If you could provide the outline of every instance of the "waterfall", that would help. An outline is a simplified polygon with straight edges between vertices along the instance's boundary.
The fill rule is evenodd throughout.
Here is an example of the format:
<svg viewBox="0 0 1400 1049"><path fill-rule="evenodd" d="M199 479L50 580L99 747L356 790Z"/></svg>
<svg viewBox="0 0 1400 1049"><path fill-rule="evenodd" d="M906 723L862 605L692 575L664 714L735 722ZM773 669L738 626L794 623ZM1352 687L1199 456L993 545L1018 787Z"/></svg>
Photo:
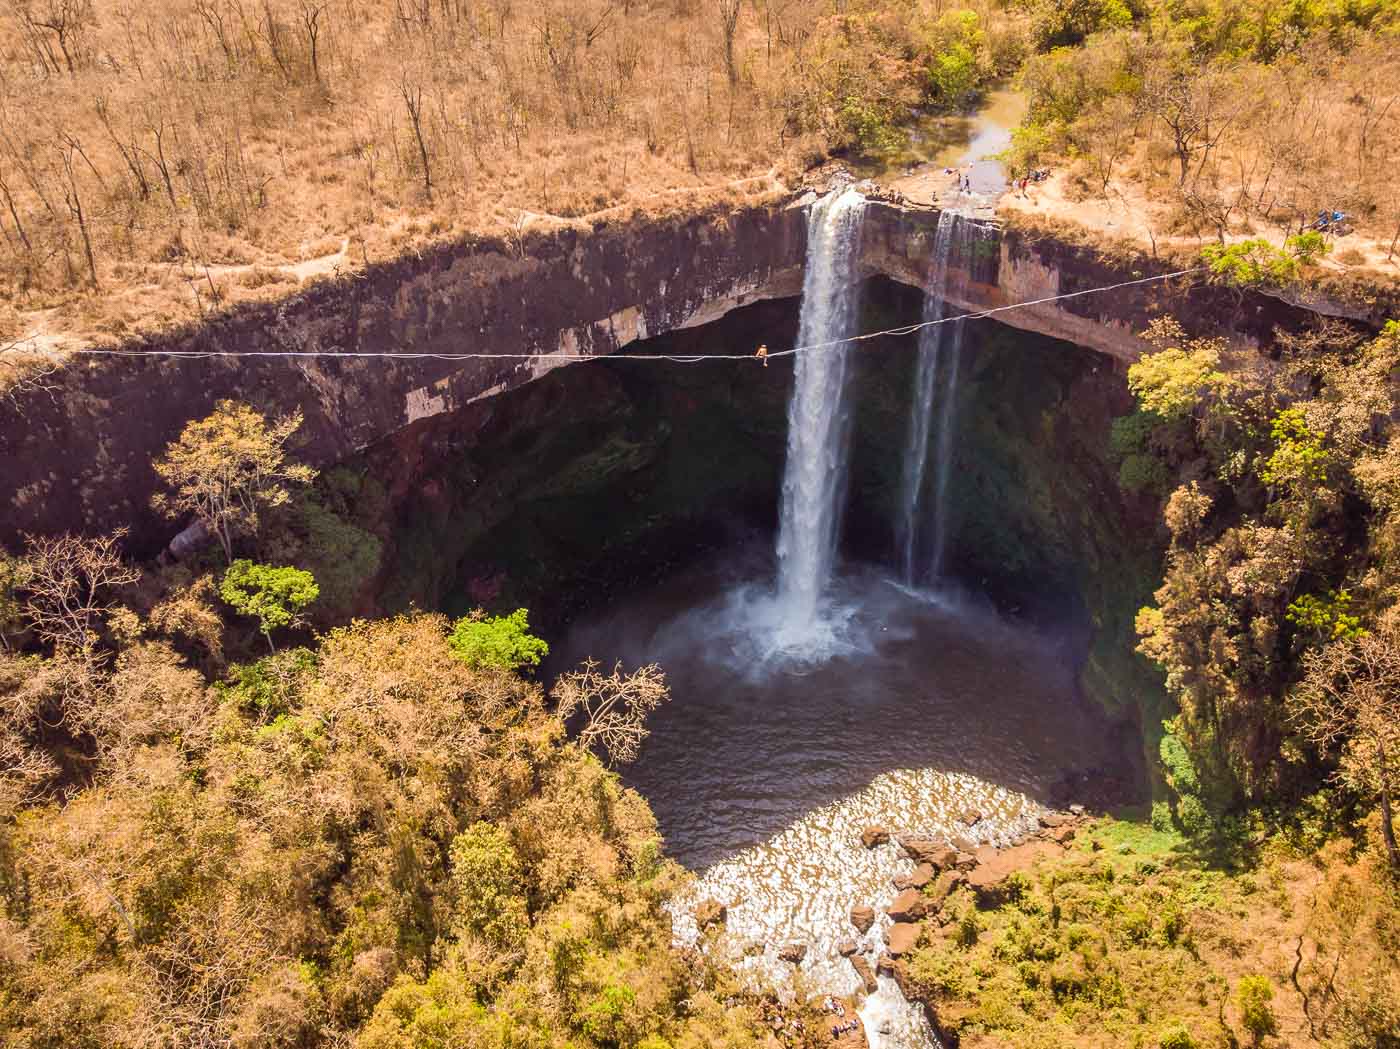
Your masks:
<svg viewBox="0 0 1400 1049"><path fill-rule="evenodd" d="M951 468L964 323L957 319L951 323L936 323L920 329L913 401L908 428L896 531L903 581L911 587L920 581L920 546L927 548L927 576L935 582L942 575L947 539L947 485ZM926 286L922 320L938 322L948 317L949 262L965 264L971 237L980 235L980 227L951 209L939 214ZM933 447L931 504L927 537L922 536L920 511L928 472L930 443Z"/></svg>
<svg viewBox="0 0 1400 1049"><path fill-rule="evenodd" d="M837 545L849 430L844 394L848 364L848 346L838 345L796 354L793 392L789 403L787 451L777 546L777 604L787 648L818 632L822 597L830 578ZM846 338L854 333L859 297L857 258L865 198L852 188L825 196L810 207L807 254L797 345L809 346Z"/></svg>

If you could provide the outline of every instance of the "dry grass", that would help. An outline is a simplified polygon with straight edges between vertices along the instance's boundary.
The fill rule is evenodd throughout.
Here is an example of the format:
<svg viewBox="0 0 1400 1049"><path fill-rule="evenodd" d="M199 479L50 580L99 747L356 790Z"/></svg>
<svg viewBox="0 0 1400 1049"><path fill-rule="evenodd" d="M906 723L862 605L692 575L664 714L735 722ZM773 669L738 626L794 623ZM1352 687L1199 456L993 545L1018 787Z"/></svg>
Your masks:
<svg viewBox="0 0 1400 1049"><path fill-rule="evenodd" d="M1348 212L1353 233L1329 239L1334 250L1321 267L1333 274L1362 266L1389 283L1400 273L1400 197L1393 185L1400 163L1400 56L1390 35L1355 33L1341 44L1317 37L1267 63L1226 56L1184 63L1139 30L1104 35L1067 59L1041 55L1026 67L1033 108L1051 112L1059 101L1072 116L1043 120L1044 156L1057 156L1053 178L1003 200L1003 209L1018 216L1044 215L1136 241L1156 253L1259 236L1281 245L1325 209ZM1125 90L1123 78L1133 72L1141 86Z"/></svg>
<svg viewBox="0 0 1400 1049"><path fill-rule="evenodd" d="M566 220L625 205L657 210L678 203L669 190L702 191L788 167L824 144L792 127L790 97L811 79L803 46L826 6L815 0L742 6L730 79L719 0L544 0L527 4L447 0L51 0L8 1L0 11L0 303L17 311L23 330L48 347L170 325L231 302L285 293L290 284L409 252L467 231L509 232L535 216Z"/></svg>

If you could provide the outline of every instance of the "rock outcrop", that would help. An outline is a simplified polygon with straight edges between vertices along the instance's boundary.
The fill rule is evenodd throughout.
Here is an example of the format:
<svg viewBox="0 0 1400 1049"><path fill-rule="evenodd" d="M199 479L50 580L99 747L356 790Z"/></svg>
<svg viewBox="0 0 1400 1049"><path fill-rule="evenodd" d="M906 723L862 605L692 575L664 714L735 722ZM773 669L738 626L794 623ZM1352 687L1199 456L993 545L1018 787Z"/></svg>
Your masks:
<svg viewBox="0 0 1400 1049"><path fill-rule="evenodd" d="M780 960L795 965L800 965L805 958L808 950L807 945L802 943L792 943L782 946L777 952L777 956Z"/></svg>
<svg viewBox="0 0 1400 1049"><path fill-rule="evenodd" d="M873 994L878 988L878 983L876 975L867 959L859 954L849 956L851 964L862 984L864 991L868 994Z"/></svg>
<svg viewBox="0 0 1400 1049"><path fill-rule="evenodd" d="M890 956L898 958L912 951L919 941L922 930L918 924L898 923L891 926L886 934L887 951Z"/></svg>
<svg viewBox="0 0 1400 1049"><path fill-rule="evenodd" d="M119 522L130 525L132 554L155 553L183 527L160 520L149 506L159 482L149 464L190 420L203 417L224 397L247 403L273 417L300 410L306 418L291 450L304 462L323 469L444 413L461 413L569 362L558 354L604 356L652 336L708 323L743 304L799 293L805 256L806 216L791 198L770 199L624 223L570 224L527 234L522 241L471 237L306 288L283 301L243 305L183 330L125 341L116 347L127 355L72 360L39 389L0 400L0 496L8 510L0 524L0 540L14 545L23 533L97 532ZM1196 333L1225 335L1244 345L1271 341L1275 327L1300 328L1313 312L1258 292L1166 281L1002 311L995 320L1132 361L1145 349L1137 333L1163 312L1175 313ZM1117 284L1166 269L1148 258L1107 260L1090 249L994 228L967 279L949 280L958 308L977 311ZM874 201L865 211L860 270L921 289L927 274L937 211ZM364 355L406 351L422 356L391 358Z"/></svg>
<svg viewBox="0 0 1400 1049"><path fill-rule="evenodd" d="M852 908L850 915L850 920L852 924L862 935L868 932L873 925L876 917L874 909L869 906L859 905Z"/></svg>
<svg viewBox="0 0 1400 1049"><path fill-rule="evenodd" d="M861 838L862 845L867 849L871 849L881 845L888 844L891 838L889 830L882 826L869 826L862 831Z"/></svg>
<svg viewBox="0 0 1400 1049"><path fill-rule="evenodd" d="M898 892L911 888L920 889L929 884L936 875L937 871L933 865L928 863L921 863L911 872L895 876L892 883Z"/></svg>
<svg viewBox="0 0 1400 1049"><path fill-rule="evenodd" d="M921 920L928 912L927 903L922 893L918 889L910 888L899 893L886 912L892 920L898 923L903 922L915 922Z"/></svg>

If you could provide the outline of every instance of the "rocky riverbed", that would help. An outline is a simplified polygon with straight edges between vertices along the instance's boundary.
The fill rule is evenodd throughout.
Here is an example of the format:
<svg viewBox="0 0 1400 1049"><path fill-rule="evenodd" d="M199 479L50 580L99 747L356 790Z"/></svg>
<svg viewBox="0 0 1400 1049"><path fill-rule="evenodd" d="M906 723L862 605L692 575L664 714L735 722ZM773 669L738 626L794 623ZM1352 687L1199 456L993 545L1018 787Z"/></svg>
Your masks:
<svg viewBox="0 0 1400 1049"><path fill-rule="evenodd" d="M677 942L721 955L757 985L773 985L793 1005L810 998L845 1002L849 1020L829 1012L823 1044L844 1040L878 1049L912 1049L933 1044L938 1032L936 1015L922 1002L910 999L909 956L924 938L939 935L951 921L943 906L950 894L964 886L991 904L1014 873L1067 846L1083 817L1082 810L1054 811L1022 795L967 777L926 770L905 770L882 775L863 791L811 813L775 837L707 869L672 913ZM811 1044L810 1032L779 1028L774 1035L787 1046Z"/></svg>

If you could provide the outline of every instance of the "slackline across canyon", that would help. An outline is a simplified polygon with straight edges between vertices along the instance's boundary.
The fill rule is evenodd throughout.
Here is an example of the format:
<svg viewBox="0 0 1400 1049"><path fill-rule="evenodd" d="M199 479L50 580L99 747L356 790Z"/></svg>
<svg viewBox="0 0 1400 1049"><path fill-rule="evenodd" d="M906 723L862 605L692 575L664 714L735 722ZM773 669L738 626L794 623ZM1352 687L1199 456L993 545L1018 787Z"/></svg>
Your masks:
<svg viewBox="0 0 1400 1049"><path fill-rule="evenodd" d="M809 352L817 352L885 336L904 336L934 326L982 319L1010 311L1200 273L1204 266L1163 274L996 307L973 313L925 321L845 338L753 354L714 354L687 356L656 354L597 354L560 352L516 353L465 352L459 353L396 351L250 351L216 350L201 351L116 349L91 347L66 350L20 351L54 356L79 355L137 358L148 357L191 359L222 358L314 358L432 360L456 361L471 360L587 361L592 360L651 361L690 364L712 361L766 361Z"/></svg>

